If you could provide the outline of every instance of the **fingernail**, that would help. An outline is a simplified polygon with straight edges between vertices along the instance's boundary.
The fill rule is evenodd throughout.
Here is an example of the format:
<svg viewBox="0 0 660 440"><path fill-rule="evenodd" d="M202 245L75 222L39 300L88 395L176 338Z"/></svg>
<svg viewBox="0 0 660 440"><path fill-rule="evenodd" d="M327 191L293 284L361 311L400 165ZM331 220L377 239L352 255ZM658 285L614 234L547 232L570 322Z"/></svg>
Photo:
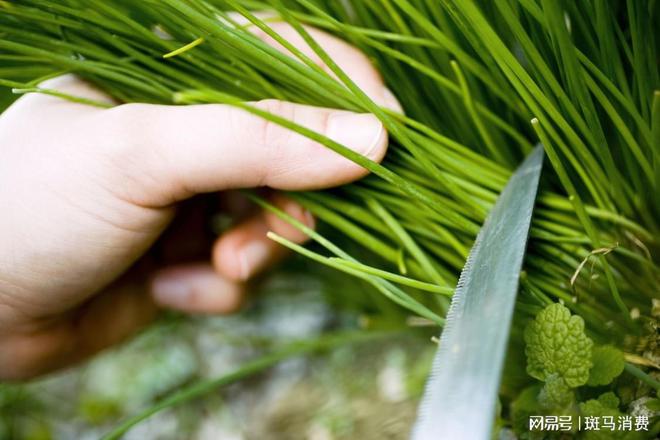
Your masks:
<svg viewBox="0 0 660 440"><path fill-rule="evenodd" d="M339 111L330 115L328 123L328 137L345 146L352 149L357 152L372 159L377 159L381 157L384 149L384 139L386 135L383 125L373 114L358 114L349 112Z"/></svg>
<svg viewBox="0 0 660 440"><path fill-rule="evenodd" d="M152 284L153 294L157 302L161 304L176 307L184 307L189 306L198 300L196 297L207 292L222 292L223 288L223 282L212 269L188 268L190 269L181 269L162 272L155 277Z"/></svg>
<svg viewBox="0 0 660 440"><path fill-rule="evenodd" d="M190 294L190 285L183 281L167 275L163 275L153 280L153 295L158 303L170 305L176 305L185 303Z"/></svg>
<svg viewBox="0 0 660 440"><path fill-rule="evenodd" d="M270 253L267 245L260 241L252 241L243 246L238 252L238 256L240 275L241 279L246 280L266 264Z"/></svg>
<svg viewBox="0 0 660 440"><path fill-rule="evenodd" d="M304 224L311 229L315 229L316 222L314 217L310 211L298 203L292 200L288 199L280 199L285 201L281 207L286 213Z"/></svg>
<svg viewBox="0 0 660 440"><path fill-rule="evenodd" d="M303 214L305 221L304 220L305 225L311 229L315 229L316 223L316 221L313 215L309 210L305 209Z"/></svg>
<svg viewBox="0 0 660 440"><path fill-rule="evenodd" d="M175 270L161 273L154 278L152 285L153 293L154 297L159 304L175 307L188 307L202 299L200 296L207 295L211 292L216 292L219 294L224 290L224 282L211 270L188 269L186 270Z"/></svg>
<svg viewBox="0 0 660 440"><path fill-rule="evenodd" d="M396 97L388 87L384 87L382 92L383 106L392 110L398 113L403 114L403 109L401 105Z"/></svg>
<svg viewBox="0 0 660 440"><path fill-rule="evenodd" d="M154 300L161 306L178 310L198 313L226 313L236 310L240 305L242 297L240 287L222 278L210 266L194 264L190 266L166 269L158 273L152 282L151 289Z"/></svg>

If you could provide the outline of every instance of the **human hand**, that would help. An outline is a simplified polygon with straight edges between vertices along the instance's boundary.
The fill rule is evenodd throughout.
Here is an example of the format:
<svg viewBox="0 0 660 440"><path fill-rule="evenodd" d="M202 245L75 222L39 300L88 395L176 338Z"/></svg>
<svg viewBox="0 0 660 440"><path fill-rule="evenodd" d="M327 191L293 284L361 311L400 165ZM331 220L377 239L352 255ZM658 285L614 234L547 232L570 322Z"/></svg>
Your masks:
<svg viewBox="0 0 660 440"><path fill-rule="evenodd" d="M306 238L291 226L262 211L242 221L215 240L204 261L181 263L211 243L189 209L182 202L196 195L249 187L295 190L317 189L347 183L366 174L364 169L315 142L235 108L222 105L169 106L125 103L105 110L41 95L24 96L0 116L0 273L0 379L25 379L74 363L126 338L153 319L159 306L198 313L225 313L236 309L243 299L245 282L278 259L283 251L265 237L269 229L299 243ZM255 103L257 107L292 120L329 137L376 161L383 159L388 139L382 125L374 116L268 100ZM365 56L347 44L312 28L314 37L359 86L377 102L392 109L398 106ZM44 87L100 101L112 102L110 98L74 76L66 76L49 81ZM313 227L313 218L298 205L280 195L272 200L295 218ZM287 24L275 23L273 28L313 58L313 53ZM177 227L166 230L176 217Z"/></svg>

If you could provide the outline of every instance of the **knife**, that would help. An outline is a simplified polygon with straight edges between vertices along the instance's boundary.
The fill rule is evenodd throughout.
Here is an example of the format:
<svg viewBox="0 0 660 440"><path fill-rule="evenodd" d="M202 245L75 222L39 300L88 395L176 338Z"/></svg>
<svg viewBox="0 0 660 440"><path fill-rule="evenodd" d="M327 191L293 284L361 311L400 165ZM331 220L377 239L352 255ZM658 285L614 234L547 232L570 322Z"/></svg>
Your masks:
<svg viewBox="0 0 660 440"><path fill-rule="evenodd" d="M411 436L412 440L489 440L494 422L499 385L524 255L544 157L543 146L537 145L511 177L485 221L470 252L460 276L447 316L446 321Z"/></svg>

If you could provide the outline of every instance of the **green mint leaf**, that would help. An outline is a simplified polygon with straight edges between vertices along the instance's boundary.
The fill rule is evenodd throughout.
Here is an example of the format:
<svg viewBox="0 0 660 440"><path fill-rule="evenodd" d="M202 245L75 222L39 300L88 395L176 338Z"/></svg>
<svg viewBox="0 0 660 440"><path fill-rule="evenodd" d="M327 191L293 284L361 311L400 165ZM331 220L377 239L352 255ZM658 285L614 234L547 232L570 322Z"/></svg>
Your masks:
<svg viewBox="0 0 660 440"><path fill-rule="evenodd" d="M613 409L618 409L620 404L620 400L615 393L610 391L603 394L598 397L598 402L605 407Z"/></svg>
<svg viewBox="0 0 660 440"><path fill-rule="evenodd" d="M593 365L589 373L587 384L591 386L607 385L623 372L625 362L623 352L612 346L607 345L595 347L592 352L592 361Z"/></svg>
<svg viewBox="0 0 660 440"><path fill-rule="evenodd" d="M566 383L563 378L556 374L552 374L546 378L546 382L538 397L540 406L548 410L560 410L566 408L573 403L575 395L573 390Z"/></svg>
<svg viewBox="0 0 660 440"><path fill-rule="evenodd" d="M591 354L593 342L586 335L584 331L584 322L582 318L571 314L568 308L557 303L548 306L538 314L525 330L524 337L526 345L525 351L527 358L527 372L534 378L544 381L551 375L557 375L562 378L569 387L574 388L585 384L589 377L589 371L592 367Z"/></svg>

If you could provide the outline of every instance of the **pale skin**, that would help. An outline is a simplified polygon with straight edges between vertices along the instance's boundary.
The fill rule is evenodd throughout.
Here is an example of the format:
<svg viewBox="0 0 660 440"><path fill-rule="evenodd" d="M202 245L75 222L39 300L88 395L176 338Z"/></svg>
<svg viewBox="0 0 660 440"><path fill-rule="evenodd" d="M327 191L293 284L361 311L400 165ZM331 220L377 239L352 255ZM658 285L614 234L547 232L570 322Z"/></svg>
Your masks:
<svg viewBox="0 0 660 440"><path fill-rule="evenodd" d="M317 143L236 108L220 105L168 106L124 103L105 110L44 95L31 94L21 98L0 116L0 362L0 380L23 380L71 365L126 339L153 320L162 307L188 312L222 314L237 310L244 300L247 282L283 257L284 250L265 236L269 229L300 244L308 237L270 213L256 212L240 220L218 237L208 238L198 207L222 196L229 215L236 211L232 189L264 187L280 190L320 189L344 184L363 177L367 171ZM325 135L377 162L383 159L387 146L387 134L375 116L269 100L254 103L257 107L285 117ZM383 106L398 110L398 105L367 58L349 45L316 29L309 29L321 45L369 96ZM72 75L51 80L43 87L114 104L108 96ZM315 219L300 206L276 192L270 195L272 201L289 214L313 228ZM274 23L273 28L313 57L313 52L284 23ZM212 194L200 202L198 194Z"/></svg>

